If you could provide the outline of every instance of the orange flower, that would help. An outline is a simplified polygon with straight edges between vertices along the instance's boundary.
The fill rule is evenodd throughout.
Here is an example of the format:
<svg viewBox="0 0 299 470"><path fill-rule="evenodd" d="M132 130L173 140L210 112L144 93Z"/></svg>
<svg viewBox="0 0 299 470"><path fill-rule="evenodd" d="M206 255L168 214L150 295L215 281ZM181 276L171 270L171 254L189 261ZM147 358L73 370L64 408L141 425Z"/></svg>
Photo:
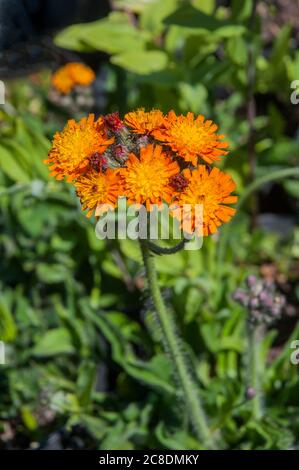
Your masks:
<svg viewBox="0 0 299 470"><path fill-rule="evenodd" d="M189 184L183 192L178 195L177 202L174 207L172 215L180 221L187 233L193 233L195 229L198 234L206 236L214 233L221 224L229 221L235 213L235 209L226 205L236 203L237 197L230 194L235 190L236 186L230 175L227 174L214 167L210 173L205 165L200 165L197 169L191 172L189 169L184 170L184 177L188 180ZM195 205L200 204L203 206L203 218L198 220L198 224L196 224L195 215ZM191 210L188 210L188 206L185 206L185 213L181 211L185 205L189 205Z"/></svg>
<svg viewBox="0 0 299 470"><path fill-rule="evenodd" d="M89 210L86 217L90 217L95 210L95 215L98 216L117 206L118 195L120 197L122 191L120 185L121 183L118 172L108 169L105 173L99 172L93 170L78 178L75 184L76 189L82 205L82 210L90 209Z"/></svg>
<svg viewBox="0 0 299 470"><path fill-rule="evenodd" d="M75 179L85 171L86 171L89 164L89 159L96 153L102 154L110 144L114 143L114 138L109 139L105 127L102 117L95 121L94 115L90 114L87 118L83 118L78 124L74 119L69 121L64 129L61 133L57 132L54 137L53 143L48 158L44 163L48 164L52 175L58 179L63 179L66 175L69 182Z"/></svg>
<svg viewBox="0 0 299 470"><path fill-rule="evenodd" d="M79 63L73 62L75 63L70 63L66 65L68 72L74 83L80 86L88 86L92 84L96 77L94 71L89 67L82 63L78 62Z"/></svg>
<svg viewBox="0 0 299 470"><path fill-rule="evenodd" d="M65 95L71 93L72 89L73 89L74 85L73 81L68 72L66 68L67 67L63 67L59 69L58 69L53 75L51 79L52 86L60 93Z"/></svg>
<svg viewBox="0 0 299 470"><path fill-rule="evenodd" d="M171 159L166 153L162 151L162 146L155 146L151 144L140 149L140 159L135 154L131 153L126 163L126 168L119 171L123 182L124 190L124 195L127 197L130 204L145 204L147 209L150 210L150 204L162 205L163 201L170 203L173 197L174 191L169 182L170 178L179 172L179 165Z"/></svg>
<svg viewBox="0 0 299 470"><path fill-rule="evenodd" d="M124 120L126 125L131 128L134 133L141 134L146 134L150 135L151 134L162 126L164 122L164 117L163 113L159 110L153 110L149 112L145 112L143 108L126 114Z"/></svg>
<svg viewBox="0 0 299 470"><path fill-rule="evenodd" d="M74 63L69 63L62 67L57 70L53 75L51 80L54 87L58 91L63 94L69 94L73 89L76 85L83 86L89 86L95 79L95 74L91 68L82 63L78 62L72 62Z"/></svg>
<svg viewBox="0 0 299 470"><path fill-rule="evenodd" d="M198 157L210 164L220 159L220 156L228 153L222 149L228 148L228 142L219 142L224 136L215 134L218 127L210 120L205 121L204 116L200 115L195 118L193 113L189 112L186 116L181 115L177 116L174 111L170 111L166 117L164 123L164 127L153 131L153 136L162 142L170 146L173 151L177 152L179 156L196 166L198 162Z"/></svg>

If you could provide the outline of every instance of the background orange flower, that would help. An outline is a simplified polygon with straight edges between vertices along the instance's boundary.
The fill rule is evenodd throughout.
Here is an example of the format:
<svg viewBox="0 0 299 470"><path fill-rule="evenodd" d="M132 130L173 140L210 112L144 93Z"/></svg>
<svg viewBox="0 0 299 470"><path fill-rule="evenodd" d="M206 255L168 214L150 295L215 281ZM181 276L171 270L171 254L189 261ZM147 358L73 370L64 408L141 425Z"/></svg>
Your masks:
<svg viewBox="0 0 299 470"><path fill-rule="evenodd" d="M96 77L94 71L89 67L82 63L78 62L71 62L58 69L53 75L51 80L53 85L56 90L63 94L69 94L73 89L76 85L81 86L88 86L92 84Z"/></svg>

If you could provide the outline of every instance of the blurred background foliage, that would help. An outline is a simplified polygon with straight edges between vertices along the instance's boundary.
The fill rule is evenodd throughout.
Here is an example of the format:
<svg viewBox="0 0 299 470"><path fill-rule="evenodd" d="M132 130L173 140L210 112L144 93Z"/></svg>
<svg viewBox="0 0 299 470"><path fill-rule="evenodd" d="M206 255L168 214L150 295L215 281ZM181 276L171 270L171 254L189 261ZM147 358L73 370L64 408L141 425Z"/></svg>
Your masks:
<svg viewBox="0 0 299 470"><path fill-rule="evenodd" d="M177 396L171 363L160 346L160 331L145 290L139 250L136 242L125 240L104 242L97 239L94 230L95 220L85 219L70 185L50 181L44 161L53 133L62 128L69 117L79 118L91 110L98 114L119 110L122 114L135 107L201 113L214 120L229 140L231 152L220 164L236 179L239 195L254 181L272 172L293 168L298 174L299 134L298 122L299 108L290 102L291 82L299 78L299 4L291 1L262 1L166 0L113 0L103 18L100 6L94 22L71 25L53 37L50 66L41 65L32 73L8 81L5 105L0 108L0 339L6 343L6 365L0 365L0 448L201 449L187 424L183 397ZM299 339L298 314L299 282L298 180L288 177L259 187L258 191L244 202L235 219L216 236L206 239L201 250L183 252L156 260L165 297L175 313L186 344L212 428L219 437L222 448L243 449L299 448L299 389L298 368L290 363L291 339ZM287 304L283 317L265 332L259 358L262 371L264 400L262 417L255 417L247 388L252 385L248 366L247 311L231 299L232 295L250 273L271 281L286 298ZM87 99L83 92L58 100L53 98L49 83L50 70L74 58L84 60L96 70L97 79Z"/></svg>

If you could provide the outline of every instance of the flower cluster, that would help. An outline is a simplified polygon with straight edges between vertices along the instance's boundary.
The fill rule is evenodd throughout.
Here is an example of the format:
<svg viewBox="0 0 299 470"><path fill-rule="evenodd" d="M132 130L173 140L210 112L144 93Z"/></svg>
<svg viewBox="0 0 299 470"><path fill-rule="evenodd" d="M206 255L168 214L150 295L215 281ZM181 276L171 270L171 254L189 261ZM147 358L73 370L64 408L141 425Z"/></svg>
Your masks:
<svg viewBox="0 0 299 470"><path fill-rule="evenodd" d="M171 214L183 224L184 218L188 218L190 232L201 230L200 236L214 233L221 224L230 220L236 210L229 205L236 203L237 197L232 194L236 187L231 176L210 165L227 153L228 144L223 140L224 136L216 133L217 125L201 116L195 117L192 112L185 115L177 115L172 110L165 116L159 109L147 112L143 109L127 113L122 121L117 112L95 119L94 115L90 115L79 122L70 120L62 132L56 134L47 160L52 176L58 179L66 178L75 185L83 210L88 209L87 215L101 215L108 205L115 208L119 197L126 197L129 204L143 204L149 212L153 205L169 204ZM203 208L203 219L200 226L196 226L196 217L192 208L199 203ZM181 209L186 205L192 209L186 214Z"/></svg>
<svg viewBox="0 0 299 470"><path fill-rule="evenodd" d="M53 75L51 79L52 85L58 92L62 94L67 95L73 91L76 86L88 86L92 84L95 79L95 74L91 68L82 63L78 62L70 62L65 65L57 70Z"/></svg>
<svg viewBox="0 0 299 470"><path fill-rule="evenodd" d="M246 288L242 289L240 288L235 291L233 299L248 309L249 314L248 321L251 326L256 326L261 324L270 325L280 318L286 305L286 300L284 296L279 293L274 282L267 280L259 279L251 274L246 280Z"/></svg>

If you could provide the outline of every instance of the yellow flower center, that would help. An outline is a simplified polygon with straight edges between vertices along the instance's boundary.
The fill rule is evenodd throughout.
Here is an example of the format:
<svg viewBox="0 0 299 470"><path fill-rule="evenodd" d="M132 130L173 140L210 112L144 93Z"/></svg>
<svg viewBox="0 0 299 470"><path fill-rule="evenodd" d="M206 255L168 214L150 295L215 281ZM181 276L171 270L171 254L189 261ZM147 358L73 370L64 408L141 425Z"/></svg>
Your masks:
<svg viewBox="0 0 299 470"><path fill-rule="evenodd" d="M130 203L145 203L149 209L149 204L161 204L163 200L169 203L174 193L169 181L170 177L178 173L179 169L178 165L162 151L162 146L157 146L149 145L141 149L140 154L140 159L131 153L126 163L127 167L121 173L124 183L125 194L128 198Z"/></svg>

